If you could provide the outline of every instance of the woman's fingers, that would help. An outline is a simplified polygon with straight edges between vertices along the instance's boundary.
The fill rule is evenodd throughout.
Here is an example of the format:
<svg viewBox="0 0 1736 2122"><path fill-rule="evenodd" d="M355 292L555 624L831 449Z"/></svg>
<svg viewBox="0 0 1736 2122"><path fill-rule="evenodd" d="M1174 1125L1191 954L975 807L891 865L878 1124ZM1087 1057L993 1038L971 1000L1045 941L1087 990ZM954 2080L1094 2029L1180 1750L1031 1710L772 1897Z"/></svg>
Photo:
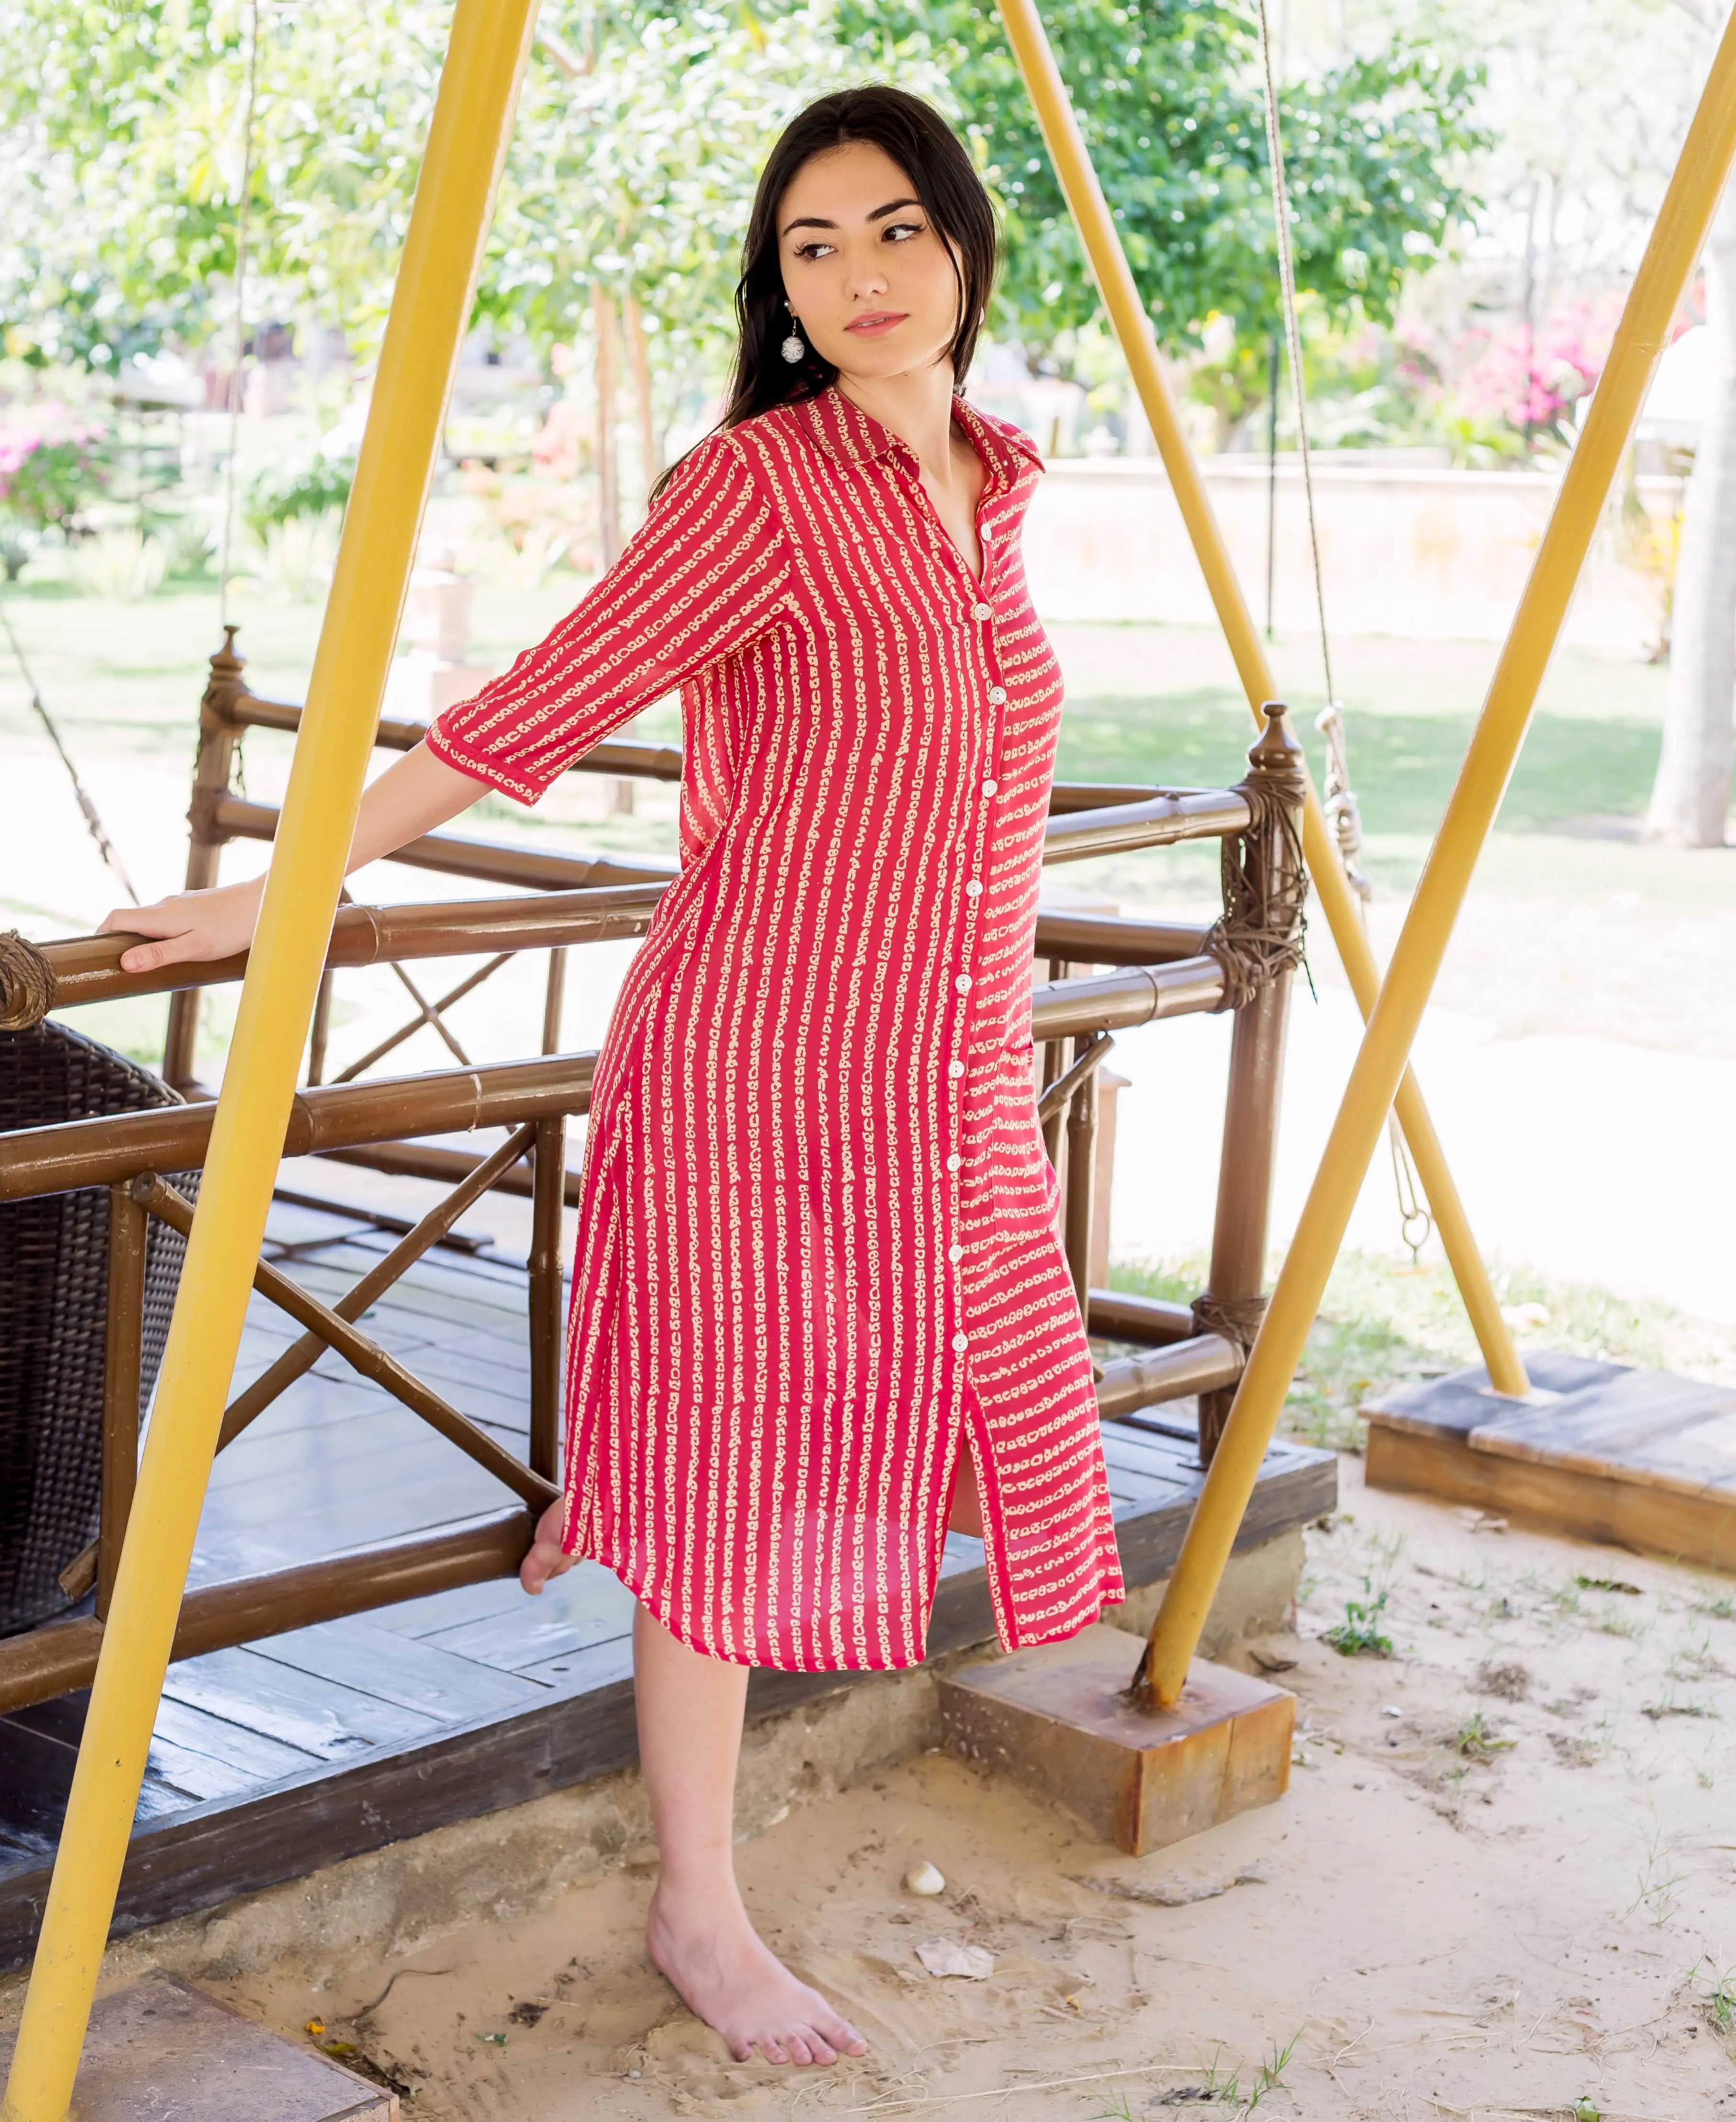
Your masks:
<svg viewBox="0 0 1736 2122"><path fill-rule="evenodd" d="M150 939L124 950L119 962L123 970L132 973L149 972L170 964L227 956L231 946L211 933L185 904L170 900L151 906L115 909L105 916L97 932L106 934L130 934Z"/></svg>
<svg viewBox="0 0 1736 2122"><path fill-rule="evenodd" d="M131 935L146 939L124 950L119 964L128 972L149 972L172 964L222 959L248 948L257 911L258 882L175 896L147 906L113 909L102 921L98 933Z"/></svg>
<svg viewBox="0 0 1736 2122"><path fill-rule="evenodd" d="M223 954L198 946L202 940L195 931L187 931L158 940L130 947L123 952L119 961L122 969L128 972L150 972L174 963L203 959Z"/></svg>

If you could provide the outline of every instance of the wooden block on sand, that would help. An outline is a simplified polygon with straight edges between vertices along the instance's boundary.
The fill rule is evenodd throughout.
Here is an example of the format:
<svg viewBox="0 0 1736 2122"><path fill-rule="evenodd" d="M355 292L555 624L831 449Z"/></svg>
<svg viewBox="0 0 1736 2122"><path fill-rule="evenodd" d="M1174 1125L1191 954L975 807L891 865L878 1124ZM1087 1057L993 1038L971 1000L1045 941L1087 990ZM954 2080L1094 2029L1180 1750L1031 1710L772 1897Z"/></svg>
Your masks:
<svg viewBox="0 0 1736 2122"><path fill-rule="evenodd" d="M72 2111L78 2122L399 2122L399 2099L304 2047L268 2031L172 1977L156 1975L97 2001L77 2079ZM0 2073L10 2061L10 2038L0 2044Z"/></svg>
<svg viewBox="0 0 1736 2122"><path fill-rule="evenodd" d="M1180 1702L1173 1709L1147 1712L1135 1708L1127 1692L1141 1655L1137 1638L1099 1624L1070 1640L1018 1652L964 1671L940 1681L941 1713L948 1745L1062 1806L1099 1835L1136 1856L1181 1840L1252 1807L1275 1802L1288 1788L1295 1698L1265 1681L1195 1660Z"/></svg>

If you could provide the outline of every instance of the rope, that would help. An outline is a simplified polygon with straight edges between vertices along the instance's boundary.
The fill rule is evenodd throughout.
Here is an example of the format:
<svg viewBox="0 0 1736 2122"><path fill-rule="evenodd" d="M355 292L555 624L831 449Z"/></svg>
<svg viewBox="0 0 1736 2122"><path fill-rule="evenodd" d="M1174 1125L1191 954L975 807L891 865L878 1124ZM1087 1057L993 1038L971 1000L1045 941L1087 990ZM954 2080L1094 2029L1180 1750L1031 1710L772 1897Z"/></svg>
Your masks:
<svg viewBox="0 0 1736 2122"><path fill-rule="evenodd" d="M1360 809L1351 781L1343 718L1333 681L1314 491L1286 183L1267 0L1257 0L1265 92L1265 116L1284 322L1304 493L1326 703L1314 725L1326 741L1328 762L1322 807L1332 829L1342 868L1359 903L1365 926L1371 886L1361 866L1363 841ZM1417 1261L1433 1226L1395 1113L1388 1114L1388 1128L1403 1240Z"/></svg>
<svg viewBox="0 0 1736 2122"><path fill-rule="evenodd" d="M243 118L243 162L236 227L236 286L235 366L229 411L229 430L219 563L220 624L226 624L237 479L237 456L245 345L245 285L249 233L249 205L253 169L259 40L259 0L252 0L249 13L249 42Z"/></svg>
<svg viewBox="0 0 1736 2122"><path fill-rule="evenodd" d="M84 788L56 725L44 703L3 602L0 602L0 623L22 676L31 707L43 723L71 781L76 801L103 859L135 905L142 903L109 836L94 802Z"/></svg>
<svg viewBox="0 0 1736 2122"><path fill-rule="evenodd" d="M1306 873L1303 861L1299 817L1289 792L1255 776L1238 788L1250 806L1250 824L1242 834L1225 838L1222 845L1222 888L1225 911L1206 937L1203 951L1217 961L1224 972L1224 992L1216 1008L1220 1012L1239 1008L1272 981L1304 965ZM1271 875L1273 848L1277 853L1276 876Z"/></svg>
<svg viewBox="0 0 1736 2122"><path fill-rule="evenodd" d="M43 951L16 931L0 932L0 1031L16 1031L32 1028L44 1018L54 1004L57 985L54 974Z"/></svg>
<svg viewBox="0 0 1736 2122"><path fill-rule="evenodd" d="M1265 96L1265 116L1283 308L1313 565L1326 696L1329 703L1335 700L1313 488L1288 205L1279 116L1266 0L1258 0Z"/></svg>
<svg viewBox="0 0 1736 2122"><path fill-rule="evenodd" d="M1193 1302L1191 1307L1197 1334L1216 1334L1245 1350L1252 1347L1263 1320L1268 1302L1262 1293L1237 1298L1220 1299L1208 1289Z"/></svg>

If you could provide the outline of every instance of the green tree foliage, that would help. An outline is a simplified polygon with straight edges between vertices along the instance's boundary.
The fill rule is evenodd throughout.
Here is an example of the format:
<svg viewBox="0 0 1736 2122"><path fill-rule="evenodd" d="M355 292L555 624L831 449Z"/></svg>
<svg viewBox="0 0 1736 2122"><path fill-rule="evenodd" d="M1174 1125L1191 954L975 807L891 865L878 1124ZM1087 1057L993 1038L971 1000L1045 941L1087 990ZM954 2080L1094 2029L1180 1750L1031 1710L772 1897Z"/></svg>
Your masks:
<svg viewBox="0 0 1736 2122"><path fill-rule="evenodd" d="M830 0L756 13L749 7L674 7L663 3L568 7L561 44L566 67L541 51L523 98L483 290L483 308L542 339L568 334L582 322L591 285L637 296L648 322L666 341L714 345L733 338L733 297L743 236L759 168L777 133L805 102L864 73L861 57L839 35ZM945 93L939 70L917 55L900 72L905 84L922 93Z"/></svg>
<svg viewBox="0 0 1736 2122"><path fill-rule="evenodd" d="M1174 347L1194 342L1213 311L1234 318L1245 339L1262 339L1277 311L1277 269L1265 139L1256 14L1234 0L1048 0L1043 19L1132 267L1161 339ZM1468 201L1456 174L1477 138L1470 115L1479 80L1470 67L1443 65L1426 49L1398 44L1280 91L1298 283L1328 307L1389 319L1406 271L1439 253ZM889 7L842 0L841 25L866 53L926 49L941 65L1006 209L1007 268L1001 295L1004 325L1038 345L1096 313L1096 295L992 0L918 0Z"/></svg>
<svg viewBox="0 0 1736 2122"><path fill-rule="evenodd" d="M670 0L551 0L528 75L478 293L481 311L545 342L580 328L592 284L634 295L666 346L726 335L739 243L760 160L776 131L810 97L848 80L887 77L934 97L966 125L1006 212L1008 257L1001 327L1037 344L1094 314L1095 300L993 6L963 0L880 7L862 0L677 7ZM0 314L15 348L101 363L169 336L196 345L231 315L251 15L243 0L13 0L0 12L0 170L9 204L0 239ZM1241 0L1059 0L1045 12L1107 192L1161 336L1181 345L1216 311L1259 337L1275 310L1274 259L1253 23ZM444 49L450 0L261 0L248 214L254 313L336 322L364 354L384 318ZM1329 304L1387 315L1407 263L1436 252L1462 200L1450 174L1468 133L1472 73L1398 48L1289 89L1285 98L1300 283Z"/></svg>
<svg viewBox="0 0 1736 2122"><path fill-rule="evenodd" d="M546 341L579 325L592 283L637 293L651 323L677 334L726 331L741 234L759 162L779 127L810 97L861 71L824 0L758 19L746 7L554 5L541 15L556 44L539 43L528 71L478 290L479 311ZM18 207L0 240L0 313L18 341L53 357L105 360L170 334L195 344L231 315L247 93L249 9L231 0L16 0L0 13L0 173ZM256 306L335 321L363 352L383 322L438 77L450 0L262 0L246 219ZM938 77L918 63L912 86L936 89Z"/></svg>

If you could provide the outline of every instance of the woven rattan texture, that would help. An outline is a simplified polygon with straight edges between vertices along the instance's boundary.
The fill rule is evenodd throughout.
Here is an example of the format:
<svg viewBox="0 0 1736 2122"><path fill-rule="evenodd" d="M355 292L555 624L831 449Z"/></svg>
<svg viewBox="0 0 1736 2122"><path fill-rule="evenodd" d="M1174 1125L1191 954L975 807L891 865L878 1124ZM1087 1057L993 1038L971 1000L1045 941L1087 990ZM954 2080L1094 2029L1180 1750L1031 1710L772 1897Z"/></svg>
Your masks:
<svg viewBox="0 0 1736 2122"><path fill-rule="evenodd" d="M0 1634L16 1633L63 1612L69 1603L56 1582L58 1573L95 1536L98 1529L109 1216L107 1190L97 1188L0 1205ZM179 1096L144 1068L51 1021L25 1031L0 1034L0 1131L176 1104ZM184 1247L178 1234L153 1222L149 1241L145 1292L142 1395L147 1398L161 1359Z"/></svg>

